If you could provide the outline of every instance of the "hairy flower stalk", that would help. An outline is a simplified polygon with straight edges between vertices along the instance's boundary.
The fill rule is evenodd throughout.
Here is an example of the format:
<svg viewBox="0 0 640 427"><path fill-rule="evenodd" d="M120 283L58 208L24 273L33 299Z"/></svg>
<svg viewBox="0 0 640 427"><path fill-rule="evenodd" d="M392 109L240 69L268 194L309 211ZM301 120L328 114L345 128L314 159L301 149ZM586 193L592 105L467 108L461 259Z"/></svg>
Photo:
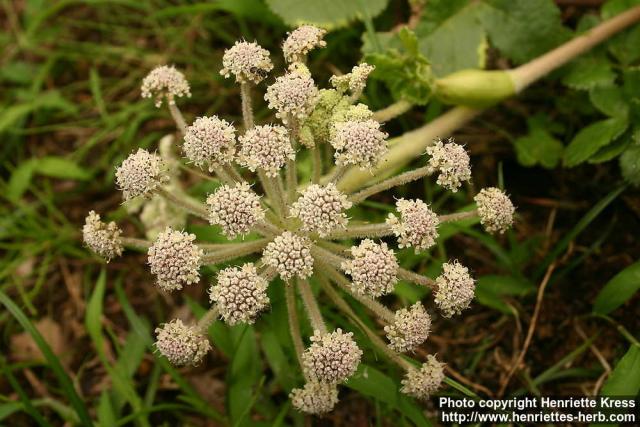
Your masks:
<svg viewBox="0 0 640 427"><path fill-rule="evenodd" d="M447 190L458 191L471 176L469 156L462 145L438 139L424 155L424 164L361 189L341 185L355 167L371 175L388 153L387 134L366 105L356 103L373 68L365 63L355 66L350 73L330 78L333 88L318 90L305 61L311 50L325 46L324 30L306 25L291 32L282 46L288 69L266 88L264 99L274 114L273 123L254 123L250 95L274 68L268 52L255 43L240 41L223 53L221 75L234 79L240 85L244 131L237 135L233 124L214 116L200 116L188 127L175 120L184 135L181 149L187 163L195 164L191 178L206 178L217 187L201 201L168 185L169 168L176 167L149 151L137 149L116 168L115 181L125 200L161 195L165 202L196 217L199 228L186 227L188 231L214 227L202 236L220 233L212 242L200 241L190 232L166 227L153 241L124 235L116 223L103 223L97 213L90 211L82 230L86 247L108 260L122 255L124 248L146 249L152 275L161 291L176 291L201 281L200 266L218 265L213 282L208 284L211 309L193 326L176 319L157 328L156 349L176 365L200 364L211 345L205 335L210 325L219 318L227 324L254 323L261 328L261 314L282 301L269 301L268 286L284 286L288 326L303 378L296 388L288 390L293 408L311 414L326 414L338 403L338 385L353 375L364 355L352 332L359 331L382 353L406 372L401 391L422 399L436 392L444 377L442 364L429 355L421 368L402 353L412 354L429 337L433 319L420 300L403 307L393 293L399 280L431 288L433 300L443 318L463 312L474 299L475 283L467 268L456 261L445 263L436 280L401 267L402 251L427 252L438 242L440 223L476 218L489 233L502 233L513 223L514 207L504 191L488 187L475 196L476 209L440 215L422 199L398 199L394 210L384 221L372 222L362 202L392 188L423 179L433 179ZM143 82L143 96L175 106L175 98L190 96L189 84L174 67L155 69ZM382 328L376 332L350 308L354 300L379 320ZM323 317L325 296L347 319ZM301 334L298 307L303 308L311 326L310 337ZM305 150L310 150L311 182L302 181L308 169L297 160ZM217 174L217 181L205 174ZM319 294L312 292L319 283Z"/></svg>

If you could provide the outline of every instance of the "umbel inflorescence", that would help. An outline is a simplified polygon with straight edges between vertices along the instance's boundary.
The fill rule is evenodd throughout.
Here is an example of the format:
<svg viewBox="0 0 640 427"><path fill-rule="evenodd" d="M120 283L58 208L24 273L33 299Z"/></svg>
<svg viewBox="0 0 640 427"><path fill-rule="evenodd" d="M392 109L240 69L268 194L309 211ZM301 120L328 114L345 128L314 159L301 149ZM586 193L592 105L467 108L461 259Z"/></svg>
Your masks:
<svg viewBox="0 0 640 427"><path fill-rule="evenodd" d="M475 283L468 268L450 259L435 280L400 267L394 248L426 254L438 241L441 223L477 218L489 233L502 233L513 224L514 207L502 189L485 187L475 197L476 209L444 215L437 213L424 200L397 198L394 212L377 224L349 217L349 210L374 195L404 184L430 177L447 190L455 192L472 177L467 150L451 139L435 141L425 154L425 166L383 179L372 176L372 184L357 191L344 191L340 181L349 168L368 169L383 162L388 136L366 105L357 102L374 67L360 63L347 74L330 78L332 88L318 89L305 63L309 51L325 46L323 30L304 25L289 34L282 47L288 68L279 78L268 77L274 67L268 52L256 43L240 41L224 53L221 75L235 80L241 87L243 127L214 116L196 117L189 127L176 104L178 98L192 96L185 76L171 65L154 69L142 82L142 96L155 99L157 107L166 102L183 140L180 146L188 170L199 169L198 176L210 171L220 186L200 202L169 186L169 163L153 152L138 148L116 168L116 181L125 199L160 197L214 228L233 243L217 244L198 242L195 235L168 227L152 241L124 236L114 222L105 223L93 210L87 217L82 231L87 247L108 260L121 255L124 247L144 249L158 288L168 293L200 282L200 267L240 260L220 269L208 291L212 308L194 325L175 319L156 328L156 349L176 365L199 364L211 347L207 334L208 327L218 318L230 325L259 322L260 314L269 309L268 286L283 286L296 355L305 383L289 392L293 406L306 413L319 414L330 412L338 400L337 385L349 379L357 370L363 354L352 332L328 326L324 319L311 286L320 286L322 298L331 299L331 309L340 309L352 320L354 313L344 295L349 294L382 322L381 332L372 331L365 322L356 321L358 327L385 356L405 370L401 391L418 398L428 398L444 380L443 364L430 354L422 364L402 354L414 352L429 336L435 311L448 318L463 312L473 300ZM399 279L431 288L436 309L432 313L419 301L405 307L388 308L377 299L392 293ZM275 115L274 121L254 125L251 94L258 84L267 83L264 99ZM314 333L305 340L298 323L298 296ZM300 157L311 163L311 182L300 182Z"/></svg>

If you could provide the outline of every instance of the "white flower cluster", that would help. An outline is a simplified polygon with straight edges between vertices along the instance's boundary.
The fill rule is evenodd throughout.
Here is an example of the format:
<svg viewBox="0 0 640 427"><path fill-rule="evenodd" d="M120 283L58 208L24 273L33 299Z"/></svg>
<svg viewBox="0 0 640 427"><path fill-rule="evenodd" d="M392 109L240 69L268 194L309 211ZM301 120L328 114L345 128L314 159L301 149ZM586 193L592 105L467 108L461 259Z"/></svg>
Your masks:
<svg viewBox="0 0 640 427"><path fill-rule="evenodd" d="M189 84L182 73L176 70L174 66L168 66L165 65L154 68L144 79L141 88L141 93L143 98L150 98L155 96L155 103L156 107L160 107L165 96L169 104L175 104L175 97L191 96L190 88Z"/></svg>
<svg viewBox="0 0 640 427"><path fill-rule="evenodd" d="M336 188L335 184L331 183L325 186L314 184L308 187L297 201L292 204L290 212L293 216L299 218L302 222L302 230L308 232L317 232L320 237L325 237L338 228L345 228L347 224L347 217L343 210L351 208L352 203L348 201L347 196L342 193Z"/></svg>
<svg viewBox="0 0 640 427"><path fill-rule="evenodd" d="M219 225L222 229L224 235L230 239L234 239L239 235L244 235L250 232L255 225L264 220L265 216L265 212L261 205L259 196L251 190L248 183L242 183L232 186L228 185L224 185L218 188L213 194L209 195L206 201L209 212L209 222L213 225Z"/></svg>
<svg viewBox="0 0 640 427"><path fill-rule="evenodd" d="M156 275L157 279L157 283L160 288L166 291L180 290L184 285L188 285L199 281L199 269L203 251L194 243L195 239L195 235L167 228L164 232L160 233L152 246L148 249L148 260L152 274Z"/></svg>
<svg viewBox="0 0 640 427"><path fill-rule="evenodd" d="M427 204L420 200L406 200L401 198L396 203L396 208L400 215L400 219L393 214L389 214L386 222L390 225L394 233L398 238L398 246L401 248L414 247L416 253L427 249L434 245L438 236L438 232L437 228L439 224L438 216L431 210Z"/></svg>

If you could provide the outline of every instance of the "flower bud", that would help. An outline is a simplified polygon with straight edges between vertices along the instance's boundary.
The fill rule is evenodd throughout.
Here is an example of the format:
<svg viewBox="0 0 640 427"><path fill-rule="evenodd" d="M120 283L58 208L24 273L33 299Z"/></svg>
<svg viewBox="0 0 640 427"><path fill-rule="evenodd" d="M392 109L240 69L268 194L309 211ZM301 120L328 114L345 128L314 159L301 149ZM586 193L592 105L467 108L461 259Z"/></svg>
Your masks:
<svg viewBox="0 0 640 427"><path fill-rule="evenodd" d="M307 349L302 356L302 362L306 373L312 378L320 382L333 384L342 382L348 379L356 370L358 366L362 355L362 351L358 347L352 337L353 333L343 333L341 329L336 329L334 332L322 334L317 330L311 338L312 343Z"/></svg>
<svg viewBox="0 0 640 427"><path fill-rule="evenodd" d="M407 372L404 379L401 381L402 385L401 392L420 399L427 399L440 388L441 384L445 377L444 370L444 364L439 362L433 355L428 355L426 362L422 365L420 369L410 368Z"/></svg>
<svg viewBox="0 0 640 427"><path fill-rule="evenodd" d="M338 401L338 392L337 388L334 384L330 384L314 381L310 381L305 384L303 388L297 388L292 390L289 396L293 405L297 410L308 414L317 415L321 415L332 411L335 405Z"/></svg>
<svg viewBox="0 0 640 427"><path fill-rule="evenodd" d="M138 151L128 156L116 170L115 177L117 186L122 190L124 200L127 201L139 196L147 196L162 184L168 182L169 178L166 174L164 163L160 157L143 149L139 148Z"/></svg>
<svg viewBox="0 0 640 427"><path fill-rule="evenodd" d="M515 212L515 208L507 195L501 190L494 187L482 189L474 198L477 204L481 223L484 227L486 231L493 234L498 233L502 234L513 225L513 217Z"/></svg>
<svg viewBox="0 0 640 427"><path fill-rule="evenodd" d="M313 272L314 261L310 251L311 242L307 237L299 236L289 231L285 231L268 244L263 252L263 259L264 263L276 269L283 280L289 280L296 276L303 279L309 277Z"/></svg>
<svg viewBox="0 0 640 427"><path fill-rule="evenodd" d="M159 327L155 330L157 337L155 345L158 351L169 360L172 364L177 366L188 365L195 365L199 364L211 347L207 338L198 332L195 328L184 325L182 321L178 319L174 320Z"/></svg>
<svg viewBox="0 0 640 427"><path fill-rule="evenodd" d="M395 312L394 323L390 325L385 326L384 330L390 342L389 347L398 352L403 352L412 351L424 342L428 337L431 325L431 318L420 302L416 302L415 304L408 308L401 309Z"/></svg>
<svg viewBox="0 0 640 427"><path fill-rule="evenodd" d="M209 165L209 171L212 172L214 165L228 163L234 160L235 150L235 129L230 123L215 116L211 117L201 117L196 119L192 125L187 128L184 138L183 150L186 158L200 168L205 165Z"/></svg>
<svg viewBox="0 0 640 427"><path fill-rule="evenodd" d="M249 233L256 224L264 220L265 212L260 203L260 197L250 189L249 183L241 183L234 186L224 185L218 188L213 194L209 195L206 201L209 212L209 222L213 225L219 225L222 229L223 234L230 239L234 239L239 235L243 235Z"/></svg>
<svg viewBox="0 0 640 427"><path fill-rule="evenodd" d="M148 249L148 260L152 274L156 275L158 287L166 291L181 290L184 284L188 285L199 281L199 269L203 251L194 243L195 235L167 228L164 232L160 233L152 246Z"/></svg>
<svg viewBox="0 0 640 427"><path fill-rule="evenodd" d="M115 222L103 223L99 214L92 210L85 219L85 223L82 230L83 234L83 239L86 245L94 252L108 261L117 256L121 256L123 248L120 238L121 232Z"/></svg>
<svg viewBox="0 0 640 427"><path fill-rule="evenodd" d="M440 309L444 317L451 317L456 314L460 314L464 309L468 308L474 297L475 291L475 284L474 280L470 275L468 269L462 265L457 260L452 262L443 264L442 269L442 273L436 280L437 289L435 293L434 300L436 304Z"/></svg>
<svg viewBox="0 0 640 427"><path fill-rule="evenodd" d="M351 253L354 259L346 261L342 264L342 268L347 274L351 275L353 291L361 294L365 294L375 298L393 291L394 287L398 280L396 275L399 267L393 250L389 249L386 243L375 243L373 240L365 239L357 246L351 247Z"/></svg>
<svg viewBox="0 0 640 427"><path fill-rule="evenodd" d="M299 218L303 222L302 230L308 232L317 232L321 237L325 237L338 228L345 228L347 224L347 217L343 210L349 209L353 205L348 200L347 196L337 190L336 186L331 183L325 186L313 184L306 188L298 200L292 204L290 211L292 216Z"/></svg>
<svg viewBox="0 0 640 427"><path fill-rule="evenodd" d="M234 325L238 323L253 323L260 312L268 306L269 300L266 292L268 285L267 280L258 274L253 263L246 263L241 268L231 267L224 269L218 274L217 285L210 287L210 301L215 302L224 321L230 325Z"/></svg>

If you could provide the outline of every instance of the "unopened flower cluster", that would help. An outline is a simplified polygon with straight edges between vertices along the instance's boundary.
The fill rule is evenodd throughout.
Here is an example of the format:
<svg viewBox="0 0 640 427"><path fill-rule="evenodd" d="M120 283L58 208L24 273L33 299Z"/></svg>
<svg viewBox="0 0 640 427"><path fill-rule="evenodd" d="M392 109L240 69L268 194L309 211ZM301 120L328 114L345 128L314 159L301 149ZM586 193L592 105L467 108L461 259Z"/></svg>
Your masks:
<svg viewBox="0 0 640 427"><path fill-rule="evenodd" d="M363 323L349 324L351 302L358 301L384 324L383 331L362 331L368 336L383 334L387 343L381 346L381 339L372 339L370 344L404 369L401 392L424 400L438 391L444 378L443 363L430 354L422 363L410 363L401 353L413 354L430 336L433 315L420 300L390 309L377 299L393 293L399 280L413 282L415 286L429 286L440 315L447 318L462 313L474 299L475 282L469 269L456 260L445 262L436 280L402 268L398 258L398 251L428 252L437 244L441 222L476 217L488 233L502 234L513 224L514 208L506 193L497 188L482 189L475 197L476 210L442 216L421 198L397 198L394 211L383 221L371 224L366 217L351 218L352 208L380 191L420 179L432 179L443 188L455 192L471 179L470 157L464 147L451 139L434 141L424 154L426 166L404 175L371 178L375 183L357 193L341 187L341 176L350 168L369 170L384 163L390 137L366 105L357 102L374 67L365 63L355 66L349 73L329 79L333 88L319 89L306 65L307 55L326 45L324 30L306 24L291 32L282 45L287 68L278 76L270 75L274 68L270 53L255 42L239 41L224 53L220 73L241 86L244 126L213 116L196 116L187 127L175 101L192 95L186 77L173 66L158 66L142 82L142 97L154 99L157 107L167 102L182 134L176 151L184 155L184 167L195 169L195 175L210 173L220 183L201 201L169 184L168 164L154 152L138 148L116 168L115 179L125 201L160 197L198 219L199 223L222 236L213 244L200 241L192 230L169 225L152 240L126 237L114 222L103 222L98 214L91 211L82 230L86 246L107 260L120 256L126 246L146 251L151 273L161 291L170 292L200 283L202 265L232 263L219 268L208 292L212 308L197 322L175 319L156 328L156 350L177 366L202 363L211 347L207 334L210 323L219 319L230 325L259 322L260 315L270 309L269 287L284 287L289 322L295 322L302 306L313 333L304 338L297 324L290 327L304 383L289 392L294 408L310 414L327 414L339 401L338 385L357 374L364 353L354 334L367 326ZM272 119L255 125L251 105L259 100L273 111ZM344 310L344 321L327 322L320 305L327 300L332 310ZM311 160L312 177L304 181L296 160L302 155ZM258 85L266 85L263 98L256 96ZM326 164L328 150L332 152L334 162Z"/></svg>

